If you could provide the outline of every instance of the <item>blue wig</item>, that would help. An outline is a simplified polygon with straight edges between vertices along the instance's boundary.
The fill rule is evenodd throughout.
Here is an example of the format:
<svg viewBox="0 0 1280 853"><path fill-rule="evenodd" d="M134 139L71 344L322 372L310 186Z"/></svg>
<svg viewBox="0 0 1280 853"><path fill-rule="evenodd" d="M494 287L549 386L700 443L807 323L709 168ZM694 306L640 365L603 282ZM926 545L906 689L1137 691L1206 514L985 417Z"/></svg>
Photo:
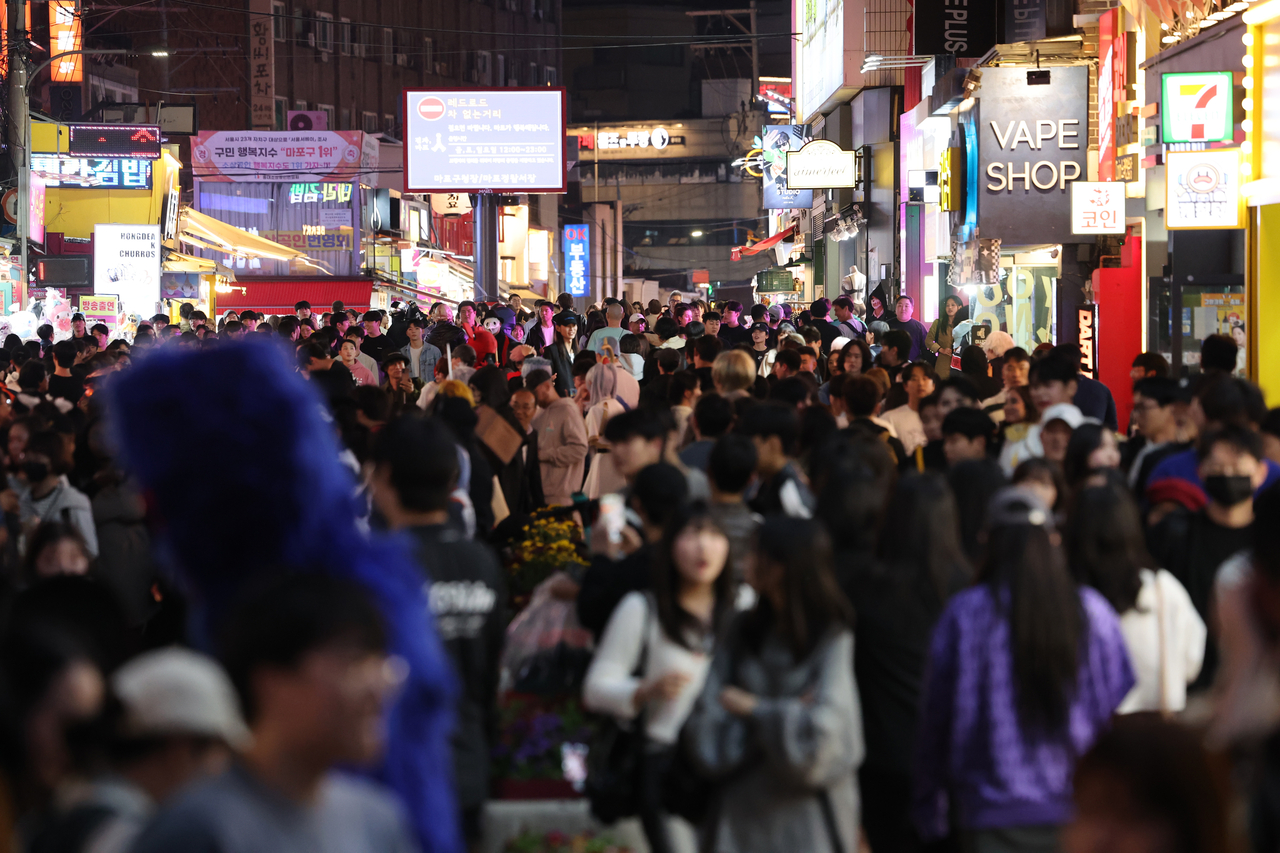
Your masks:
<svg viewBox="0 0 1280 853"><path fill-rule="evenodd" d="M360 581L369 589L389 627L393 652L408 661L409 676L388 718L388 744L380 775L403 798L425 853L454 853L462 848L452 787L453 766L449 744L455 688L451 667L430 616L420 572L401 538L362 534L357 527L356 483L339 461L340 446L317 391L293 370L274 343L249 340L208 350L169 349L147 354L106 388L110 419L122 464L138 477L157 518L160 559L191 596L194 614L191 630L196 643L207 647L213 631L246 584L279 570L323 571Z"/></svg>

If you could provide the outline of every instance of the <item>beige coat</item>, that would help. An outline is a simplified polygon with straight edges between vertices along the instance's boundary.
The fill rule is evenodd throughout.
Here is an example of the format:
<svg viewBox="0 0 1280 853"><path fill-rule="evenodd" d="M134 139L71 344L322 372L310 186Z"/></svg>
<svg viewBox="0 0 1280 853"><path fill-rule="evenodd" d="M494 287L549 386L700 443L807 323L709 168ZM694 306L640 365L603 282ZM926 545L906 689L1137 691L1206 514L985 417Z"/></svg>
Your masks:
<svg viewBox="0 0 1280 853"><path fill-rule="evenodd" d="M583 417L576 403L570 398L560 398L535 416L531 427L537 432L540 465L544 495L549 506L571 505L573 493L581 490L588 447L588 439Z"/></svg>

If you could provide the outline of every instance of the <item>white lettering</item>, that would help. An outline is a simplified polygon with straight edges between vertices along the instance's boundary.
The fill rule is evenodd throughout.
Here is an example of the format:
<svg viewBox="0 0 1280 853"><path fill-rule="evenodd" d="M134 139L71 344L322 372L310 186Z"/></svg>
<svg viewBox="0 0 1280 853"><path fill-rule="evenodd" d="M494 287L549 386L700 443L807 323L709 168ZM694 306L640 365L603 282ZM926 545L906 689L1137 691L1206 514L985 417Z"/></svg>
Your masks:
<svg viewBox="0 0 1280 853"><path fill-rule="evenodd" d="M1024 162L1024 169L1021 173L1013 171L1013 163L1007 163L1009 187L1012 191L1014 182L1018 179L1022 179L1024 184L1024 190L1030 190L1030 181L1031 169L1030 164Z"/></svg>
<svg viewBox="0 0 1280 853"><path fill-rule="evenodd" d="M1004 149L1009 138L1013 131L1014 126L1014 122L1010 121L1005 133L1001 135L999 128L993 120L990 124L997 139L1000 148Z"/></svg>
<svg viewBox="0 0 1280 853"><path fill-rule="evenodd" d="M1079 148L1079 143L1068 144L1064 141L1067 137L1078 138L1078 131L1066 131L1066 125L1079 126L1079 120L1061 120L1058 122L1059 128L1058 134L1059 140L1058 147L1061 149L1075 149Z"/></svg>
<svg viewBox="0 0 1280 853"><path fill-rule="evenodd" d="M990 183L986 186L988 190L997 192L1002 191L1009 187L1009 184L1003 173L1003 163L994 162L988 165L987 172L988 176L999 181L999 185Z"/></svg>
<svg viewBox="0 0 1280 853"><path fill-rule="evenodd" d="M1054 163L1047 161L1037 161L1031 169L1031 180L1037 189L1045 190L1052 189L1058 180L1058 169ZM1045 167L1049 168L1051 177L1047 184L1041 184L1038 178L1039 171Z"/></svg>
<svg viewBox="0 0 1280 853"><path fill-rule="evenodd" d="M1025 141L1029 148L1034 150L1039 147L1034 143L1028 126L1024 120L1018 123L1018 129L1009 150L1016 150L1017 144L1021 141Z"/></svg>

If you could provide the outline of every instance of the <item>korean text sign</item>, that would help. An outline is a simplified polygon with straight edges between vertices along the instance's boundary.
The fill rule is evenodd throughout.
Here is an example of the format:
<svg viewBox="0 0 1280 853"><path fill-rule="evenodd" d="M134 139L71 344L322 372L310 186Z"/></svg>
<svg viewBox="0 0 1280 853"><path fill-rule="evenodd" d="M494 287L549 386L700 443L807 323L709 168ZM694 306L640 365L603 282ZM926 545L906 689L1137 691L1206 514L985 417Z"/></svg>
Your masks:
<svg viewBox="0 0 1280 853"><path fill-rule="evenodd" d="M1076 181L1071 184L1072 192L1072 234L1121 234L1125 232L1125 204L1126 190L1124 182L1090 182Z"/></svg>
<svg viewBox="0 0 1280 853"><path fill-rule="evenodd" d="M203 131L191 139L194 176L204 181L289 183L296 182L349 182L378 168L378 141L360 131L252 131Z"/></svg>
<svg viewBox="0 0 1280 853"><path fill-rule="evenodd" d="M566 191L565 144L565 89L541 87L464 90L405 90L405 191L437 193L485 191L562 193Z"/></svg>
<svg viewBox="0 0 1280 853"><path fill-rule="evenodd" d="M100 323L106 325L109 330L108 336L113 338L119 325L120 301L118 295L96 294L92 296L81 296L79 303L80 312L84 314L87 326L91 327Z"/></svg>
<svg viewBox="0 0 1280 853"><path fill-rule="evenodd" d="M563 237L563 247L565 270L565 291L576 298L588 296L590 268L590 225L583 225L564 226Z"/></svg>

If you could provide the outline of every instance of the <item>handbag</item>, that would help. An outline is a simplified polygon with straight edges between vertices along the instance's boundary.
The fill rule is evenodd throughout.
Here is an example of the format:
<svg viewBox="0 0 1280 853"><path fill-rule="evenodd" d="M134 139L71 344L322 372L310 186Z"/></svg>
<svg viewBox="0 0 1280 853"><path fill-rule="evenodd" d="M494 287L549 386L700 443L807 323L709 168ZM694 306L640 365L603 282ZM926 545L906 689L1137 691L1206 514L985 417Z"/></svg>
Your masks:
<svg viewBox="0 0 1280 853"><path fill-rule="evenodd" d="M611 824L622 818L634 816L639 812L641 776L646 746L646 710L642 707L628 730L613 717L606 718L588 748L585 790L592 815L602 823ZM652 625L652 608L646 595L646 617L643 643L639 660L632 675L642 677L646 671Z"/></svg>

